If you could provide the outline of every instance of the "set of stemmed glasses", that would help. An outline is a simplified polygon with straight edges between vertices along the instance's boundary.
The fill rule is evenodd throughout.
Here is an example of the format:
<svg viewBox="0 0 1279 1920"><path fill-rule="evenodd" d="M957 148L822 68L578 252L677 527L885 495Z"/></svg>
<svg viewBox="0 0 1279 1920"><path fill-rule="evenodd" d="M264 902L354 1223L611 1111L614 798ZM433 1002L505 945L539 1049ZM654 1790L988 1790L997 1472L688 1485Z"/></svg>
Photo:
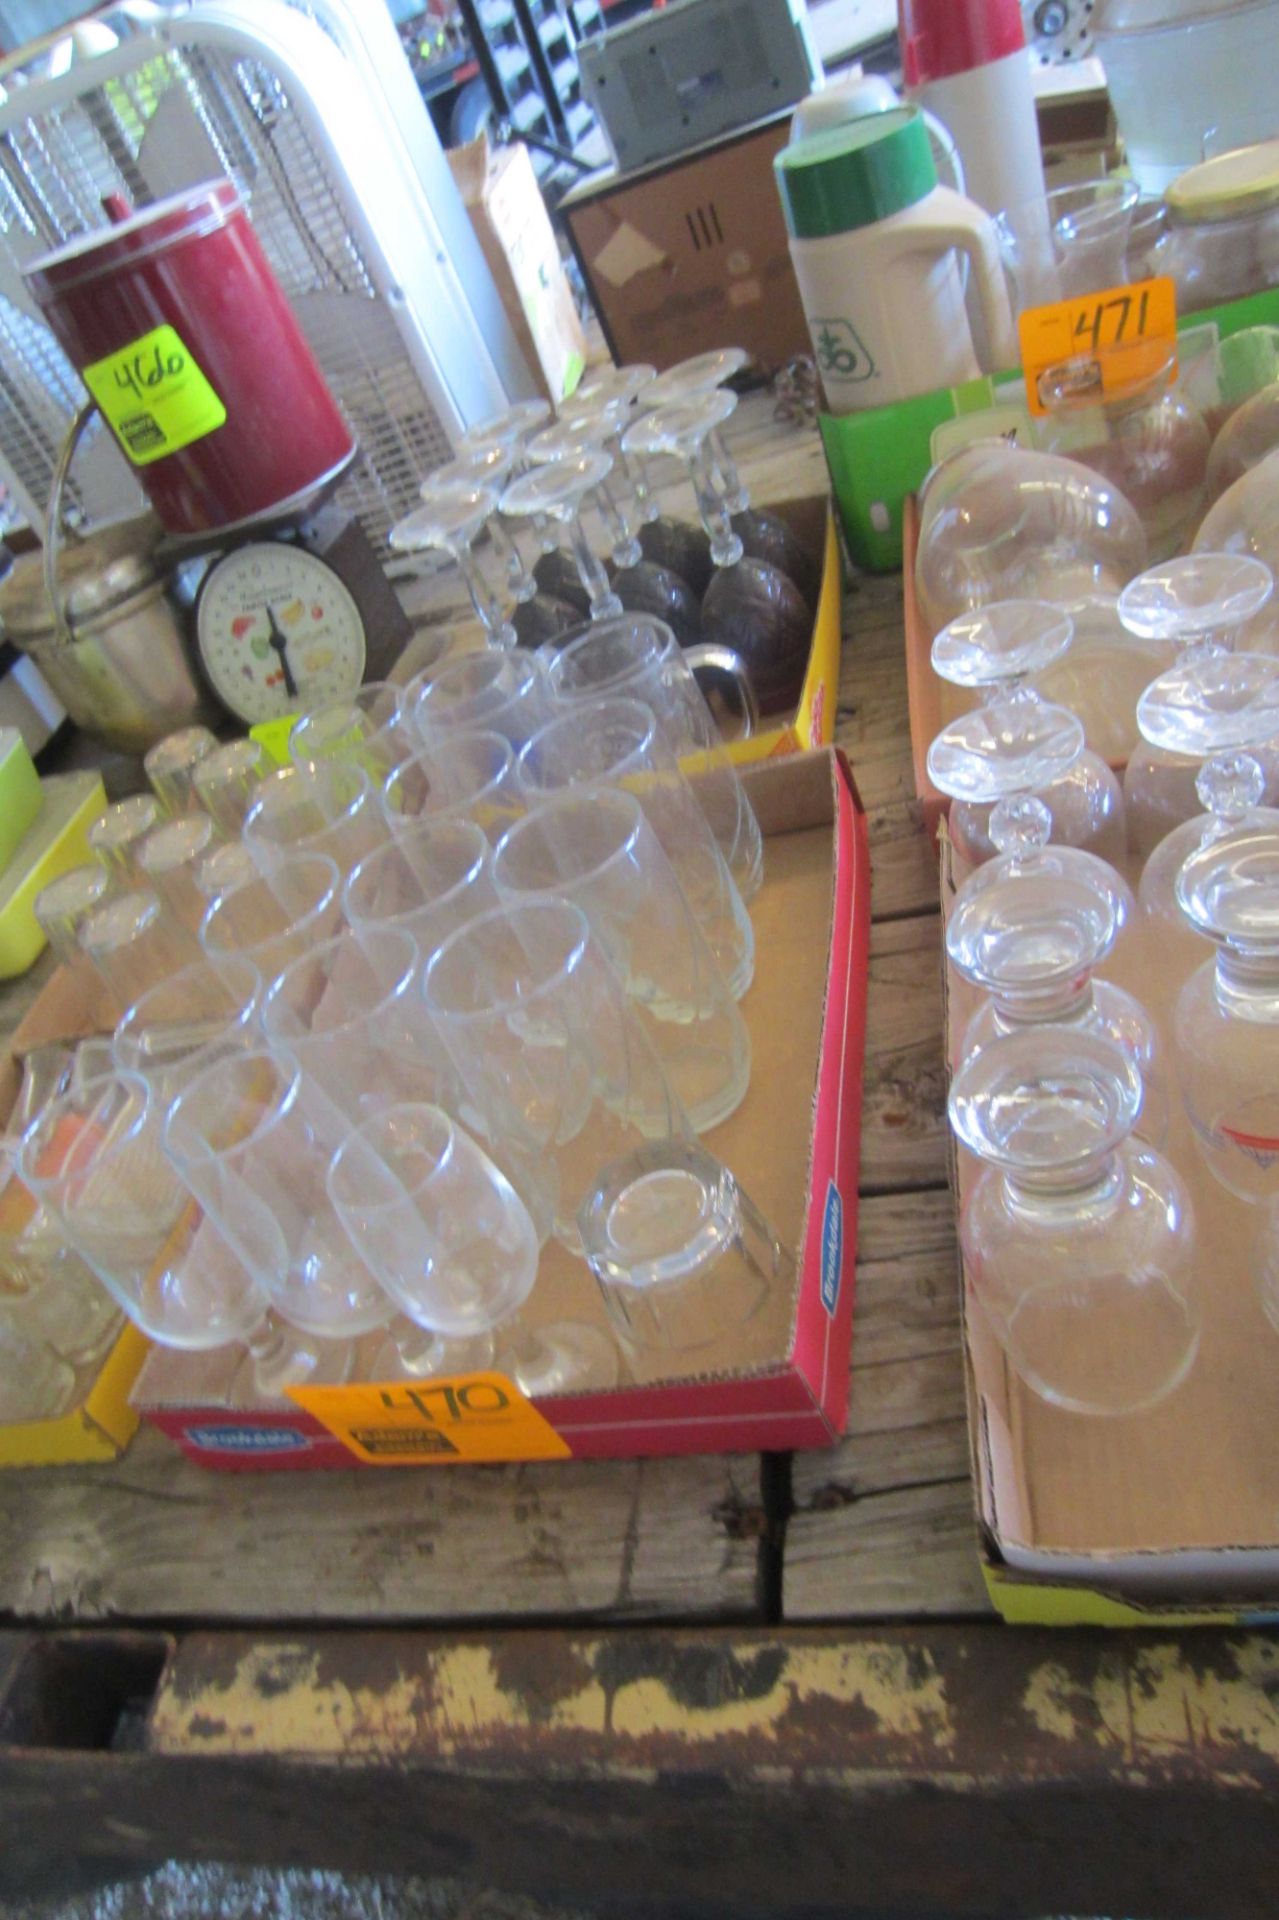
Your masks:
<svg viewBox="0 0 1279 1920"><path fill-rule="evenodd" d="M929 776L951 799L950 836L967 872L948 915L946 945L953 970L983 996L956 1044L949 1119L956 1138L985 1164L962 1207L961 1234L973 1296L1017 1373L1045 1400L1080 1413L1140 1412L1171 1393L1193 1365L1203 1323L1192 1211L1182 1180L1164 1154L1172 1101L1157 1023L1134 995L1096 975L1130 927L1144 928L1148 954L1175 991L1170 1046L1180 1100L1206 1167L1237 1198L1268 1204L1279 1187L1279 811L1262 803L1273 785L1279 730L1279 657L1244 644L1260 632L1274 587L1268 568L1252 556L1199 553L1146 569L1118 592L1117 620L1138 645L1160 647L1166 662L1136 703L1138 741L1120 781L1087 746L1080 718L1037 688L1072 644L1072 613L1049 600L992 601L946 623L933 641L934 671L982 699L943 726L928 755ZM1254 1258L1272 1317L1279 1315L1278 1212L1266 1211ZM1135 899L1123 871L1140 876Z"/></svg>
<svg viewBox="0 0 1279 1920"><path fill-rule="evenodd" d="M249 741L222 748L199 728L161 743L147 761L153 790L109 809L94 833L96 861L46 888L37 909L58 954L117 1015L111 1038L88 1042L30 1108L0 1163L0 1224L32 1269L70 1261L111 1334L116 1305L157 1343L184 1349L245 1348L240 1393L273 1396L292 1383L429 1376L496 1364L533 1395L610 1387L625 1368L700 1366L793 1275L793 1260L700 1137L737 1110L750 1080L750 1040L739 1006L755 966L749 903L763 878L760 828L674 636L658 622L626 617L592 623L548 658L497 649L449 654L403 688L377 684L294 723L288 765L275 765ZM538 1304L540 1252L555 1240L594 1274L579 1313Z"/></svg>
<svg viewBox="0 0 1279 1920"><path fill-rule="evenodd" d="M628 610L654 612L651 596L666 593L673 622L686 613L696 628L698 605L714 570L739 566L746 550L732 518L745 512L750 500L722 434L739 401L726 384L748 364L748 355L738 348L697 355L657 375L651 366L636 365L592 371L554 417L546 401L527 401L463 434L453 460L431 473L421 487L422 504L391 529L391 546L403 555L442 554L457 567L490 645L540 644L574 628L583 618L610 619ZM662 458L679 463L692 483L703 539L691 543L684 528L662 518L651 465Z"/></svg>

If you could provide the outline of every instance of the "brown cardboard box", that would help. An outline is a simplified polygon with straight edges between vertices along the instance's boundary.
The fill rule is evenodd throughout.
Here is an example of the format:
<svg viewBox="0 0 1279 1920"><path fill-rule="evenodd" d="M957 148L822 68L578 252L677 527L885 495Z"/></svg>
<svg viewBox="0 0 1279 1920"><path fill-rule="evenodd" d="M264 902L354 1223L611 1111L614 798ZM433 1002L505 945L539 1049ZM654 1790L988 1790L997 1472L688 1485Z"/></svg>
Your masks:
<svg viewBox="0 0 1279 1920"><path fill-rule="evenodd" d="M625 176L612 171L592 177L566 198L560 210L615 362L641 361L663 369L692 354L730 344L743 347L770 369L811 348L773 173L773 157L788 141L788 112Z"/></svg>
<svg viewBox="0 0 1279 1920"><path fill-rule="evenodd" d="M555 405L574 390L585 364L587 342L527 148L520 143L494 150L484 136L448 153L449 163L503 302L530 367L547 398Z"/></svg>

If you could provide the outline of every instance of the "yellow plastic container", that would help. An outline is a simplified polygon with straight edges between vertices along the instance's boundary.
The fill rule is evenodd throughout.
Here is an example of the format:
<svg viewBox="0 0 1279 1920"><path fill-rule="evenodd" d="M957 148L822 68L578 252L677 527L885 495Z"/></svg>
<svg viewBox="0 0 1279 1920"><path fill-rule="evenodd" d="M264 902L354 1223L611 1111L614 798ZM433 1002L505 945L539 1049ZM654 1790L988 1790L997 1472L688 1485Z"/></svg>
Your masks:
<svg viewBox="0 0 1279 1920"><path fill-rule="evenodd" d="M47 884L75 866L92 860L87 839L89 828L106 808L106 795L100 775L86 772L52 776L38 785L43 802L37 816L22 837L0 879L0 980L27 972L47 943L33 911L36 897Z"/></svg>

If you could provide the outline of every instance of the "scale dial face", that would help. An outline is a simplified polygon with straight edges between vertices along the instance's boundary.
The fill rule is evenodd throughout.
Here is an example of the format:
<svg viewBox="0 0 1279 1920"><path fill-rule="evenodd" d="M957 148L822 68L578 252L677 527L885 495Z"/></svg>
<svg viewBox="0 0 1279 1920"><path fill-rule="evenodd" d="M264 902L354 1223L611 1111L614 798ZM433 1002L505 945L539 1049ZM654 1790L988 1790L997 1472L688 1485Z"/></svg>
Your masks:
<svg viewBox="0 0 1279 1920"><path fill-rule="evenodd" d="M365 627L354 598L329 565L304 549L281 542L259 542L234 549L212 565L201 588L196 611L196 641L203 668L216 695L235 716L249 725L312 708L351 694L363 680L366 658Z"/></svg>

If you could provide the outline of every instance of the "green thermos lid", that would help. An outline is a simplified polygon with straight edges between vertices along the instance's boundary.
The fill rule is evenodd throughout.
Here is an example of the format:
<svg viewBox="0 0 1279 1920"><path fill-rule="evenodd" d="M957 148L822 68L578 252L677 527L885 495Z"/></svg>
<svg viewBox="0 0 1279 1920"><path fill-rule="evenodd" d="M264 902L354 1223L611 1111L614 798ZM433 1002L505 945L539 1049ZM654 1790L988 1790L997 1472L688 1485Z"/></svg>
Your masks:
<svg viewBox="0 0 1279 1920"><path fill-rule="evenodd" d="M866 116L819 131L787 146L775 157L774 167L788 231L794 238L811 239L847 232L886 219L923 199L938 183L926 126L917 107L908 106Z"/></svg>

